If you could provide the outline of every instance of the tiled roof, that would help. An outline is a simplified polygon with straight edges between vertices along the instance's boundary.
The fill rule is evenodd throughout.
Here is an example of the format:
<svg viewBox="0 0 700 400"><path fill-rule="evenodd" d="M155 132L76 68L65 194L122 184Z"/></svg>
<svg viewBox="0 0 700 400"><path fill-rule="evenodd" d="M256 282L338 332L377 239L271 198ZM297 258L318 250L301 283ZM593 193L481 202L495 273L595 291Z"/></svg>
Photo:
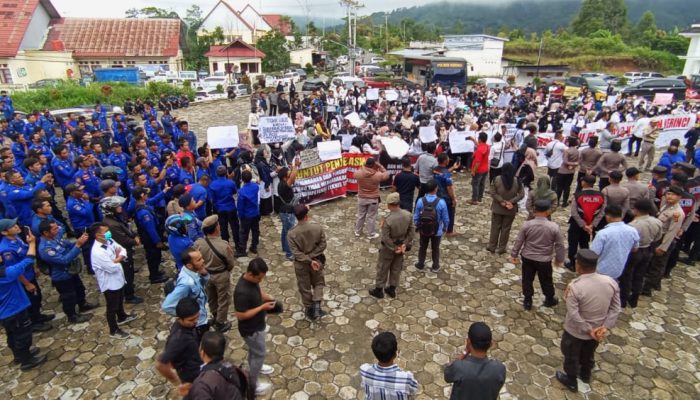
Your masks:
<svg viewBox="0 0 700 400"><path fill-rule="evenodd" d="M43 6L52 18L59 18L60 16L49 0L0 0L0 44L0 57L12 57L16 56L32 17L39 4Z"/></svg>
<svg viewBox="0 0 700 400"><path fill-rule="evenodd" d="M104 19L82 18L64 18L52 22L52 27L44 46L44 50L52 50L62 46L66 50L74 52L75 57L173 57L177 55L180 44L180 37L181 21L177 19Z"/></svg>
<svg viewBox="0 0 700 400"><path fill-rule="evenodd" d="M266 14L261 16L272 28L280 31L283 35L287 36L291 35L291 27L289 23L282 21L282 16L277 14Z"/></svg>
<svg viewBox="0 0 700 400"><path fill-rule="evenodd" d="M222 46L211 46L209 51L205 55L205 57L228 57L251 58L265 58L265 53L259 50L257 50L252 46L238 39L228 45Z"/></svg>

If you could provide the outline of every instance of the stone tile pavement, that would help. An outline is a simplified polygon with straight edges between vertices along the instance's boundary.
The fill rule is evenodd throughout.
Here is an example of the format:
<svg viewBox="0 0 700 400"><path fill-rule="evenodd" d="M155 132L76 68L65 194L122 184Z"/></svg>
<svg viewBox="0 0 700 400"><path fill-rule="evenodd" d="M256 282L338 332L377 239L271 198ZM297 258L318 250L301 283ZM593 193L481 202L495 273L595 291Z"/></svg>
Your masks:
<svg viewBox="0 0 700 400"><path fill-rule="evenodd" d="M280 221L273 217L262 218L260 253L272 268L263 287L285 303L285 313L268 317L268 364L275 367L272 392L264 399L362 399L358 369L361 363L373 361L370 344L373 333L391 329L400 339L398 364L414 373L420 385L419 399L445 399L451 390L442 377L442 368L463 347L468 326L475 321L485 321L493 328L495 344L491 355L507 364L507 379L502 399L691 399L700 397L698 335L700 331L700 274L697 267L678 266L672 279L663 281L664 290L642 300L636 310L625 309L610 337L598 350L592 384L576 394L563 390L553 375L563 362L559 347L565 309L563 302L553 309L540 307L542 298L536 298L533 312L522 310L519 270L506 257L485 252L490 216L488 201L480 206L466 206L470 188L468 178L461 174L455 181L459 200L455 228L461 235L442 241L443 269L437 274L414 269L416 249L409 254L397 299L374 299L366 293L373 283L378 241L356 240L352 234L356 200L351 197L330 202L312 208L312 217L325 226L328 239L325 309L330 313L315 324L304 319L291 262L285 260L279 244ZM0 393L10 398L74 399L113 398L125 399L178 398L176 391L153 370L154 359L162 350L172 320L158 310L163 295L161 285L149 286L142 250L138 250L136 260L142 271L137 274L137 293L147 298L145 304L126 307L140 316L125 328L134 336L125 342L108 338L103 306L95 311L91 322L68 326L56 293L45 276L40 279L45 297L45 310L58 314L53 330L33 335L36 343L50 358L42 367L24 373L11 364L12 357L5 345L0 353ZM247 122L248 100L243 99L230 103L225 101L193 107L177 114L186 117L195 131L203 134L207 125ZM228 334L228 358L243 363L247 353L235 327ZM554 279L559 298L573 274L565 270L555 270ZM90 299L104 304L92 276L84 276ZM567 213L559 210L553 218L565 228ZM244 269L248 259L241 259L233 279ZM168 257L163 269L174 272L174 264ZM522 217L517 217L514 234L522 223Z"/></svg>

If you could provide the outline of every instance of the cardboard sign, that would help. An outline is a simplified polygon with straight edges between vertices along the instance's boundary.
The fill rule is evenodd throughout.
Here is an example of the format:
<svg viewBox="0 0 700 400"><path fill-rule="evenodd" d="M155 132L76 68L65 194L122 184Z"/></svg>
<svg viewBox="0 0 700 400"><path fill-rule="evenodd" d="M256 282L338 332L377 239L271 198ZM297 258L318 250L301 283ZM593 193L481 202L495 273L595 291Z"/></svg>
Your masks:
<svg viewBox="0 0 700 400"><path fill-rule="evenodd" d="M611 95L607 97L605 105L609 107L614 107L617 100L617 95Z"/></svg>
<svg viewBox="0 0 700 400"><path fill-rule="evenodd" d="M301 164L301 168L304 169L312 167L317 165L321 163L322 161L319 156L318 149L305 149L299 153Z"/></svg>
<svg viewBox="0 0 700 400"><path fill-rule="evenodd" d="M496 107L499 108L507 108L511 101L513 96L511 94L507 93L504 92L499 95L497 100L496 103Z"/></svg>
<svg viewBox="0 0 700 400"><path fill-rule="evenodd" d="M566 86L564 90L563 96L566 97L577 97L580 93L580 89L581 88L577 87Z"/></svg>
<svg viewBox="0 0 700 400"><path fill-rule="evenodd" d="M385 90L385 97L387 101L394 101L398 100L399 96L399 93L395 90Z"/></svg>
<svg viewBox="0 0 700 400"><path fill-rule="evenodd" d="M349 114L344 117L344 119L348 120L352 126L357 128L362 127L365 121L361 119L358 113L356 112L352 112L354 113Z"/></svg>
<svg viewBox="0 0 700 400"><path fill-rule="evenodd" d="M209 145L210 149L221 149L238 147L239 143L239 135L238 128L235 124L231 126L219 126L207 128L207 142Z"/></svg>
<svg viewBox="0 0 700 400"><path fill-rule="evenodd" d="M344 151L348 151L350 148L352 144L352 140L354 139L355 135L349 134L343 134L339 135L341 138L341 147Z"/></svg>
<svg viewBox="0 0 700 400"><path fill-rule="evenodd" d="M673 93L656 93L653 100L653 105L667 105L672 103L673 101Z"/></svg>
<svg viewBox="0 0 700 400"><path fill-rule="evenodd" d="M459 131L453 131L449 133L449 138L450 150L452 154L456 154L474 152L475 145L472 141L468 140L468 137L474 137L475 132Z"/></svg>
<svg viewBox="0 0 700 400"><path fill-rule="evenodd" d="M283 142L295 139L296 135L292 120L286 116L277 116L273 117L262 117L259 119L258 132L258 136L261 143L268 143Z"/></svg>
<svg viewBox="0 0 700 400"><path fill-rule="evenodd" d="M379 89L377 88L368 88L366 92L366 96L367 100L378 100L379 98Z"/></svg>
<svg viewBox="0 0 700 400"><path fill-rule="evenodd" d="M395 159L399 159L403 157L408 153L409 149L409 145L403 139L396 137L382 137L381 141L387 153L390 157Z"/></svg>
<svg viewBox="0 0 700 400"><path fill-rule="evenodd" d="M326 161L338 159L342 157L341 148L341 142L338 140L334 140L332 141L323 141L317 143L318 154L321 161Z"/></svg>
<svg viewBox="0 0 700 400"><path fill-rule="evenodd" d="M436 142L438 139L435 129L432 125L427 127L420 127L419 133L419 137L422 143L425 143Z"/></svg>

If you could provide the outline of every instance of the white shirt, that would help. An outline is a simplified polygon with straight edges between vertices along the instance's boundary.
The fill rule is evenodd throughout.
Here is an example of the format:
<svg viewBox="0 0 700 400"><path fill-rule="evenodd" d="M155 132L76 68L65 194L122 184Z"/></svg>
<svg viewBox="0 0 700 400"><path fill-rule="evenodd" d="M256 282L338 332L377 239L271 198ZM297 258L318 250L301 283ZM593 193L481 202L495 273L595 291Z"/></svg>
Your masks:
<svg viewBox="0 0 700 400"><path fill-rule="evenodd" d="M639 138L643 138L645 128L650 125L650 118L646 117L642 117L637 120L634 125L632 133L635 137Z"/></svg>
<svg viewBox="0 0 700 400"><path fill-rule="evenodd" d="M548 159L548 169L557 169L562 166L563 161L563 157L564 153L567 148L563 143L555 139L553 142L547 145L546 149L552 151L552 155Z"/></svg>
<svg viewBox="0 0 700 400"><path fill-rule="evenodd" d="M120 248L120 254L126 256L126 250L112 239L105 244L95 241L91 250L91 262L100 291L104 292L108 290L119 290L124 286L125 282L124 272L121 264L113 262L117 258L116 251Z"/></svg>
<svg viewBox="0 0 700 400"><path fill-rule="evenodd" d="M502 168L504 161L505 152L501 153L504 148L505 144L505 139L502 139L501 141L493 143L490 148L489 160L496 159L500 160L496 168Z"/></svg>

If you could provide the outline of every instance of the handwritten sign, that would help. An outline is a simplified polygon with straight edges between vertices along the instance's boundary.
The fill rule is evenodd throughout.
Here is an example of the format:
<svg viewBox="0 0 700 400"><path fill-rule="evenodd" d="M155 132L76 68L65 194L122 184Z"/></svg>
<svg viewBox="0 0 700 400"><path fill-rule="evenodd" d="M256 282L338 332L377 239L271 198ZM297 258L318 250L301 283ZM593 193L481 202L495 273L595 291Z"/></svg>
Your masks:
<svg viewBox="0 0 700 400"><path fill-rule="evenodd" d="M394 101L398 100L399 97L399 93L395 90L385 90L385 96L387 101Z"/></svg>
<svg viewBox="0 0 700 400"><path fill-rule="evenodd" d="M335 160L342 157L341 148L341 142L338 140L334 140L332 141L326 141L318 142L317 147L320 160L323 161Z"/></svg>
<svg viewBox="0 0 700 400"><path fill-rule="evenodd" d="M474 142L468 139L475 136L475 132L461 131L453 131L449 133L449 138L450 150L452 154L469 153L474 151Z"/></svg>
<svg viewBox="0 0 700 400"><path fill-rule="evenodd" d="M513 96L511 94L507 93L504 92L499 95L497 100L496 103L496 107L499 108L507 108L511 101Z"/></svg>
<svg viewBox="0 0 700 400"><path fill-rule="evenodd" d="M233 125L234 126L221 126L209 127L207 130L207 142L211 149L221 149L238 147L239 143L239 134L237 126Z"/></svg>
<svg viewBox="0 0 700 400"><path fill-rule="evenodd" d="M390 157L395 159L399 159L403 157L408 153L409 149L409 145L403 139L396 137L382 137L381 141L387 153Z"/></svg>
<svg viewBox="0 0 700 400"><path fill-rule="evenodd" d="M566 86L564 90L564 92L563 96L566 97L576 97L578 96L580 92L580 88L578 87Z"/></svg>
<svg viewBox="0 0 700 400"><path fill-rule="evenodd" d="M352 140L354 139L355 135L351 134L340 134L341 140L341 147L344 151L348 151L350 148L352 144Z"/></svg>
<svg viewBox="0 0 700 400"><path fill-rule="evenodd" d="M653 100L653 105L667 105L672 103L673 101L673 93L656 93Z"/></svg>
<svg viewBox="0 0 700 400"><path fill-rule="evenodd" d="M301 169L309 168L317 165L322 163L322 160L320 159L318 150L314 148L315 149L306 149L300 152Z"/></svg>
<svg viewBox="0 0 700 400"><path fill-rule="evenodd" d="M419 133L419 137L422 143L425 143L436 142L438 138L434 127L430 126L426 127L420 127Z"/></svg>
<svg viewBox="0 0 700 400"><path fill-rule="evenodd" d="M295 130L291 119L286 116L276 116L274 117L261 117L259 120L259 129L258 136L261 143L265 143L286 142L284 141L295 139Z"/></svg>
<svg viewBox="0 0 700 400"><path fill-rule="evenodd" d="M361 119L358 113L356 112L352 112L354 113L349 114L344 117L344 119L348 120L353 127L358 127L356 128L362 127L365 121Z"/></svg>
<svg viewBox="0 0 700 400"><path fill-rule="evenodd" d="M367 100L378 100L379 98L379 89L377 88L368 88L366 92L366 96Z"/></svg>

